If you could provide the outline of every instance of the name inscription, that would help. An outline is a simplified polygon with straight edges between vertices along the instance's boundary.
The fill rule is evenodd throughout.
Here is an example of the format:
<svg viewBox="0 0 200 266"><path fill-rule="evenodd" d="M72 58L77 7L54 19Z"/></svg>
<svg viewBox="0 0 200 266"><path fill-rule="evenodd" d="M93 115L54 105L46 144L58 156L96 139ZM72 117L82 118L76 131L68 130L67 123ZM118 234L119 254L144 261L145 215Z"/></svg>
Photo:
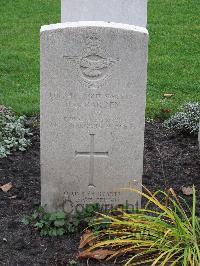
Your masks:
<svg viewBox="0 0 200 266"><path fill-rule="evenodd" d="M54 104L58 104L55 102L58 101L63 104L64 111L62 114L62 122L67 123L69 128L78 129L98 129L113 128L126 130L134 127L134 123L131 119L131 121L125 117L120 116L120 110L122 106L131 103L134 107L135 97L133 94L129 94L121 93L123 94L109 93L78 93L66 90L63 94L56 92L49 92L48 95L49 100ZM116 113L110 117L101 113L105 110L112 110ZM52 119L51 126L56 127L58 122Z"/></svg>

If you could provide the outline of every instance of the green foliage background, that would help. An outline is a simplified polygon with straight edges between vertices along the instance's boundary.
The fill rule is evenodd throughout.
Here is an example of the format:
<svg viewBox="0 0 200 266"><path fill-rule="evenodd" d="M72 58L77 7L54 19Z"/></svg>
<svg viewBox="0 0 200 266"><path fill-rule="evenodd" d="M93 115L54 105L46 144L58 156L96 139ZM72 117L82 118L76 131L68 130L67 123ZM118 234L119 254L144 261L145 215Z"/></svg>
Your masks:
<svg viewBox="0 0 200 266"><path fill-rule="evenodd" d="M149 51L148 85L147 100L147 116L154 118L162 115L161 110L168 108L174 112L185 101L200 101L200 36L199 32L200 28L200 0L149 0L148 15L148 29L150 34ZM0 104L10 106L19 114L24 114L31 115L39 112L39 32L41 25L56 23L60 22L60 0L0 0L0 100ZM163 99L163 93L174 93L173 97L167 99Z"/></svg>

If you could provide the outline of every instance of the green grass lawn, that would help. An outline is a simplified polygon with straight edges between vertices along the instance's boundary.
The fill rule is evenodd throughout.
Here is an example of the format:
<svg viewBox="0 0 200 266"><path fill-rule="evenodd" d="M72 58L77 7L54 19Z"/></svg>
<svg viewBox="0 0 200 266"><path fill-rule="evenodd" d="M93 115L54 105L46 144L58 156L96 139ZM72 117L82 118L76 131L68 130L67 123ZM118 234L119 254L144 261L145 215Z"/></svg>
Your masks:
<svg viewBox="0 0 200 266"><path fill-rule="evenodd" d="M200 101L200 21L199 17L200 11L200 0L149 0L148 28L150 33L149 56L148 84L147 101L147 117L157 117L162 115L161 109L169 109L174 112L184 101ZM56 23L60 21L60 0L0 0L0 104L12 107L17 113L31 115L39 112L39 34L40 26L46 24ZM174 93L173 97L165 99L163 93Z"/></svg>

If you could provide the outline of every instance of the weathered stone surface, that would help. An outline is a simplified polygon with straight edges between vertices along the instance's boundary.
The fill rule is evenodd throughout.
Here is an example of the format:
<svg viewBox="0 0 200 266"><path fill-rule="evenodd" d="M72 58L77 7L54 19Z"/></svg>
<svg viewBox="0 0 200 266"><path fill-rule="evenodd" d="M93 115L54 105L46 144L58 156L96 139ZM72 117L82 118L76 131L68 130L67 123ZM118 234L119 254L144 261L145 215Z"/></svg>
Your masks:
<svg viewBox="0 0 200 266"><path fill-rule="evenodd" d="M146 27L147 21L147 0L61 0L61 22L65 22L88 21L98 21L113 22L122 23L144 27Z"/></svg>
<svg viewBox="0 0 200 266"><path fill-rule="evenodd" d="M41 32L41 164L42 186L42 204L47 205L47 209L51 211L62 208L69 212L77 208L81 209L86 204L98 202L105 208L120 204L140 204L140 198L133 193L120 191L121 188L134 187L141 189L141 180L143 165L144 126L147 70L147 50L148 34L146 29L122 24L97 22L80 22L51 25L42 27Z"/></svg>

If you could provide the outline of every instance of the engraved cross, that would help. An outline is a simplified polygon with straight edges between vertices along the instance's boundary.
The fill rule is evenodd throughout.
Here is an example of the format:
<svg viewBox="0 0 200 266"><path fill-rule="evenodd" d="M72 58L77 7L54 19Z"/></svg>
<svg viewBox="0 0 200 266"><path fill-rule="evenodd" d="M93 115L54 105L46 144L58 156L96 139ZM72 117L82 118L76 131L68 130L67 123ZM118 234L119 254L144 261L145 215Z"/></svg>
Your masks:
<svg viewBox="0 0 200 266"><path fill-rule="evenodd" d="M95 157L102 157L107 158L108 156L108 152L95 152L94 138L95 134L90 134L90 151L86 152L81 152L75 151L75 153L76 157L80 157L85 156L90 158L89 175L90 173L89 180L89 186L91 187L95 187L94 182L94 161Z"/></svg>

